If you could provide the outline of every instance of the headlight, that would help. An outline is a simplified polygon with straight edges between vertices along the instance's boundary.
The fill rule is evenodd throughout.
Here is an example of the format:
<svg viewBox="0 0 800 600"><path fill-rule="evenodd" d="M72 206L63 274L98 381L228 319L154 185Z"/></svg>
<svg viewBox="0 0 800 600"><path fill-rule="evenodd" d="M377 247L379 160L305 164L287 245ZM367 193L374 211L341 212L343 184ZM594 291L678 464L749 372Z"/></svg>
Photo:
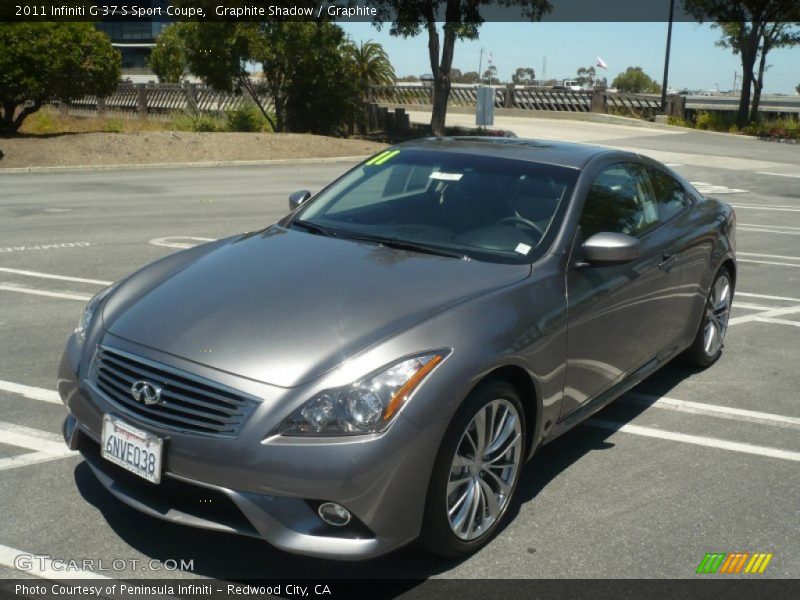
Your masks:
<svg viewBox="0 0 800 600"><path fill-rule="evenodd" d="M432 352L392 364L348 386L324 390L306 402L281 425L280 434L287 435L337 436L376 433L386 429L416 389L433 369L443 360L446 354Z"/></svg>
<svg viewBox="0 0 800 600"><path fill-rule="evenodd" d="M82 343L85 341L86 333L91 324L97 310L105 299L115 288L118 284L116 284L106 287L89 300L80 319L79 323L74 332L79 342Z"/></svg>

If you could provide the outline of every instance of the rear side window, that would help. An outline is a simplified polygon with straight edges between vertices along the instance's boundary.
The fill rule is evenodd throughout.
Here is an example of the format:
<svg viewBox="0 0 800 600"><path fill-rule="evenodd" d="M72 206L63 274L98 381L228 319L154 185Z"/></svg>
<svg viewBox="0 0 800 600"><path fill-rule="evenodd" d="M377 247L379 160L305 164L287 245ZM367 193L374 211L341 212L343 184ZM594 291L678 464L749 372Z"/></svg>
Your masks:
<svg viewBox="0 0 800 600"><path fill-rule="evenodd" d="M682 184L666 173L657 169L648 168L648 170L656 201L659 219L662 223L669 220L679 213L690 204L690 199Z"/></svg>
<svg viewBox="0 0 800 600"><path fill-rule="evenodd" d="M620 163L608 167L599 173L591 187L586 200L580 222L581 229L585 239L599 232L621 233L634 236L643 235L658 225L659 217L656 203L642 167L636 164Z"/></svg>

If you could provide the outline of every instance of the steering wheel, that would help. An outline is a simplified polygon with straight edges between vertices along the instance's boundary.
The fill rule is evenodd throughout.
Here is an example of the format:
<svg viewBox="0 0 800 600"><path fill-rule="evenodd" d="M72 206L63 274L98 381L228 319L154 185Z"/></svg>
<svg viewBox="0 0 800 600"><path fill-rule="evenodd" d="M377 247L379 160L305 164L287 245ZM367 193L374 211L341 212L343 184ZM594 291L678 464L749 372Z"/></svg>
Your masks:
<svg viewBox="0 0 800 600"><path fill-rule="evenodd" d="M518 215L511 215L513 216L505 217L495 224L500 225L510 223L516 225L522 225L533 230L538 234L540 238L544 237L544 233L536 223L528 219Z"/></svg>

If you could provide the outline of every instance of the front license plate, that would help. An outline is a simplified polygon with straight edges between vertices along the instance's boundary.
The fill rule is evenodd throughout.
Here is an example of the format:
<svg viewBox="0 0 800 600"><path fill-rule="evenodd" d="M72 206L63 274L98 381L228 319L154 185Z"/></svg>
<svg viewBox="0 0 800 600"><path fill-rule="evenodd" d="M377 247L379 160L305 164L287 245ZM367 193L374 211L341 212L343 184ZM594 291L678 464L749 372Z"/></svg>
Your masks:
<svg viewBox="0 0 800 600"><path fill-rule="evenodd" d="M101 454L103 458L155 484L160 483L163 449L163 440L159 437L137 428L119 419L105 414L103 421Z"/></svg>

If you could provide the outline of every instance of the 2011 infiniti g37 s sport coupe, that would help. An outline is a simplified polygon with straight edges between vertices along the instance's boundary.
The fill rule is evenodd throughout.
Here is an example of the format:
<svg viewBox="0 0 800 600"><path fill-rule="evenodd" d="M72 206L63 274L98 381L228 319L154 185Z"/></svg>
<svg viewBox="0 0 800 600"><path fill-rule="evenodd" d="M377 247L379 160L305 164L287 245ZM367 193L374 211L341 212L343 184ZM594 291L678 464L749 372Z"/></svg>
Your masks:
<svg viewBox="0 0 800 600"><path fill-rule="evenodd" d="M537 448L559 436L678 355L700 367L712 364L721 354L735 282L734 213L728 205L703 197L679 176L653 160L634 154L587 146L511 139L439 138L400 144L366 160L314 196L304 191L290 196L291 213L276 225L172 254L104 290L90 301L64 353L57 386L69 412L63 431L70 448L81 450L101 484L123 502L147 514L183 524L259 537L292 553L356 560L385 553L417 539L436 553L453 556L474 551L492 538L507 511L523 466Z"/></svg>

